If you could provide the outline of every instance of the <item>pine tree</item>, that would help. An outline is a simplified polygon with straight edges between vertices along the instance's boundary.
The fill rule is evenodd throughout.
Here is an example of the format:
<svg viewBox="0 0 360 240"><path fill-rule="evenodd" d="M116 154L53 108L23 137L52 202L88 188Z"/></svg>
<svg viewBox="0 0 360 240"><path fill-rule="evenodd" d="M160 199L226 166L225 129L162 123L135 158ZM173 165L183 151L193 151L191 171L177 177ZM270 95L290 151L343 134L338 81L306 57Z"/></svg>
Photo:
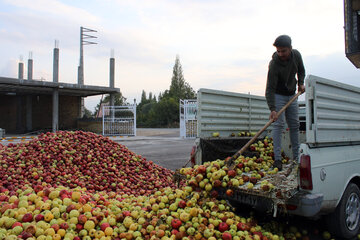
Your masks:
<svg viewBox="0 0 360 240"><path fill-rule="evenodd" d="M157 98L150 92L147 99L146 93L143 89L141 96L141 100L137 107L137 122L138 126L145 127L179 127L179 99L192 99L196 98L195 92L185 80L182 68L179 57L177 54L173 70L173 74L171 80L170 89L163 92L160 92Z"/></svg>
<svg viewBox="0 0 360 240"><path fill-rule="evenodd" d="M146 98L146 94L145 90L142 90L141 99L140 103L145 103L147 99Z"/></svg>
<svg viewBox="0 0 360 240"><path fill-rule="evenodd" d="M176 56L175 64L173 68L173 74L170 87L169 94L172 97L176 100L179 101L179 99L190 99L195 98L196 95L195 92L188 83L184 79L182 67L180 62L179 55Z"/></svg>
<svg viewBox="0 0 360 240"><path fill-rule="evenodd" d="M149 98L148 99L150 103L152 99L152 92L149 93Z"/></svg>

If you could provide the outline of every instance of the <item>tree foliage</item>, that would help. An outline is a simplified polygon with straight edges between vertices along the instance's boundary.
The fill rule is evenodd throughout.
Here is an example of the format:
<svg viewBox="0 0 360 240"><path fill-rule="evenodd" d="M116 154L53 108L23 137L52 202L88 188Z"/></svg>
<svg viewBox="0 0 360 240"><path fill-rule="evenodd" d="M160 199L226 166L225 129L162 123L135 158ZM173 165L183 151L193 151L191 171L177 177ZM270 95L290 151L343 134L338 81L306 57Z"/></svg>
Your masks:
<svg viewBox="0 0 360 240"><path fill-rule="evenodd" d="M140 127L179 127L179 99L192 99L196 98L196 93L191 87L185 80L182 68L179 57L177 55L173 69L173 73L169 90L165 90L163 93L159 93L158 100L157 102L155 95L153 97L151 91L147 98L144 90L142 91L141 100L137 107L137 125Z"/></svg>
<svg viewBox="0 0 360 240"><path fill-rule="evenodd" d="M90 118L94 115L93 114L90 110L85 107L84 108L84 113L83 118Z"/></svg>
<svg viewBox="0 0 360 240"><path fill-rule="evenodd" d="M173 74L169 91L169 96L175 98L176 100L183 99L191 99L195 97L195 92L191 87L185 80L183 74L182 68L178 54L176 57L175 64L173 68Z"/></svg>
<svg viewBox="0 0 360 240"><path fill-rule="evenodd" d="M114 94L114 104L115 106L119 106L126 105L126 99L122 94L121 92ZM94 112L95 117L96 115L99 111L101 104L105 104L110 102L110 94L108 94L99 102L95 108L95 114Z"/></svg>
<svg viewBox="0 0 360 240"><path fill-rule="evenodd" d="M192 99L196 98L196 93L189 84L185 80L179 56L177 54L173 68L171 81L169 89L159 93L158 98L152 92L146 93L144 89L142 91L140 103L137 104L137 127L179 127L179 99ZM115 106L123 105L127 105L126 101L121 92L115 95ZM94 115L96 115L99 110L101 103L106 103L110 102L110 96L108 95L96 106Z"/></svg>

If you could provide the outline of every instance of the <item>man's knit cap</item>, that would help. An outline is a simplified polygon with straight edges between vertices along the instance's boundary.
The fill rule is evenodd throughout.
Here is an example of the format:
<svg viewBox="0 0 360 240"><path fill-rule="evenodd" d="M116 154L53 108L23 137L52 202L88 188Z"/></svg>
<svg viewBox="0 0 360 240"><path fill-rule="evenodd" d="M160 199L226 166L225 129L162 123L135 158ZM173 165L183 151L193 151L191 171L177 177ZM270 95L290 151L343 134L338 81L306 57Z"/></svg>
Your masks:
<svg viewBox="0 0 360 240"><path fill-rule="evenodd" d="M274 44L272 44L276 47L291 47L291 38L287 35L280 35L280 36L276 38Z"/></svg>

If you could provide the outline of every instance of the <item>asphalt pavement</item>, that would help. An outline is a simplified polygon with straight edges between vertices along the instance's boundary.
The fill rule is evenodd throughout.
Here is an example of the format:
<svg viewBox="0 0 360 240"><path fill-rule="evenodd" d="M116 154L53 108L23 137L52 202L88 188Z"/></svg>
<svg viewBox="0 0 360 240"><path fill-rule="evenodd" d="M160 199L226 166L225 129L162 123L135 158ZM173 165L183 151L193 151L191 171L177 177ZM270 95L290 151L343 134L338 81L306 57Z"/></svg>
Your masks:
<svg viewBox="0 0 360 240"><path fill-rule="evenodd" d="M114 141L126 146L130 150L137 154L139 154L146 158L146 159L166 168L173 170L179 169L185 165L189 160L192 147L195 143L195 139L185 139L180 137L179 129L137 129L137 136L121 137L111 137Z"/></svg>

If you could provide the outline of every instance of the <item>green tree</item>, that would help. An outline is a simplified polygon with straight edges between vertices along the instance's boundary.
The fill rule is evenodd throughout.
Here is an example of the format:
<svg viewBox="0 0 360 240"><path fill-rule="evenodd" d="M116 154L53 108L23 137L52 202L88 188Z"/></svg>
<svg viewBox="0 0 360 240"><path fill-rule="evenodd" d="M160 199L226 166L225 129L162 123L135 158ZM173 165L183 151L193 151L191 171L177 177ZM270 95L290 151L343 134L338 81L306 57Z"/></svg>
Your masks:
<svg viewBox="0 0 360 240"><path fill-rule="evenodd" d="M90 118L94 115L93 114L90 110L85 107L84 108L84 114L83 118Z"/></svg>
<svg viewBox="0 0 360 240"><path fill-rule="evenodd" d="M177 54L173 70L173 74L171 80L170 89L159 93L157 101L155 96L150 92L147 98L146 93L143 89L141 96L141 100L137 107L137 123L139 127L179 127L179 99L191 99L196 98L195 92L191 87L185 80L182 68L179 57Z"/></svg>
<svg viewBox="0 0 360 240"><path fill-rule="evenodd" d="M137 125L141 127L151 127L153 126L149 123L154 121L150 120L154 118L150 112L156 103L156 99L155 95L153 96L151 92L149 93L148 98L147 98L145 90L142 90L141 100L139 104L137 106Z"/></svg>
<svg viewBox="0 0 360 240"><path fill-rule="evenodd" d="M181 66L179 55L176 56L175 64L173 68L173 74L169 91L169 96L175 98L175 100L184 99L192 99L196 96L195 92L190 85L186 82L183 74L182 65Z"/></svg>
<svg viewBox="0 0 360 240"><path fill-rule="evenodd" d="M123 96L121 92L114 94L114 105L116 106L120 106L128 104L127 102L126 104L126 98L124 97ZM101 100L100 101L95 108L95 117L98 112L101 104L110 102L110 95L108 94Z"/></svg>
<svg viewBox="0 0 360 240"><path fill-rule="evenodd" d="M147 100L146 95L146 94L145 90L142 90L142 92L140 104L143 103L144 105Z"/></svg>

